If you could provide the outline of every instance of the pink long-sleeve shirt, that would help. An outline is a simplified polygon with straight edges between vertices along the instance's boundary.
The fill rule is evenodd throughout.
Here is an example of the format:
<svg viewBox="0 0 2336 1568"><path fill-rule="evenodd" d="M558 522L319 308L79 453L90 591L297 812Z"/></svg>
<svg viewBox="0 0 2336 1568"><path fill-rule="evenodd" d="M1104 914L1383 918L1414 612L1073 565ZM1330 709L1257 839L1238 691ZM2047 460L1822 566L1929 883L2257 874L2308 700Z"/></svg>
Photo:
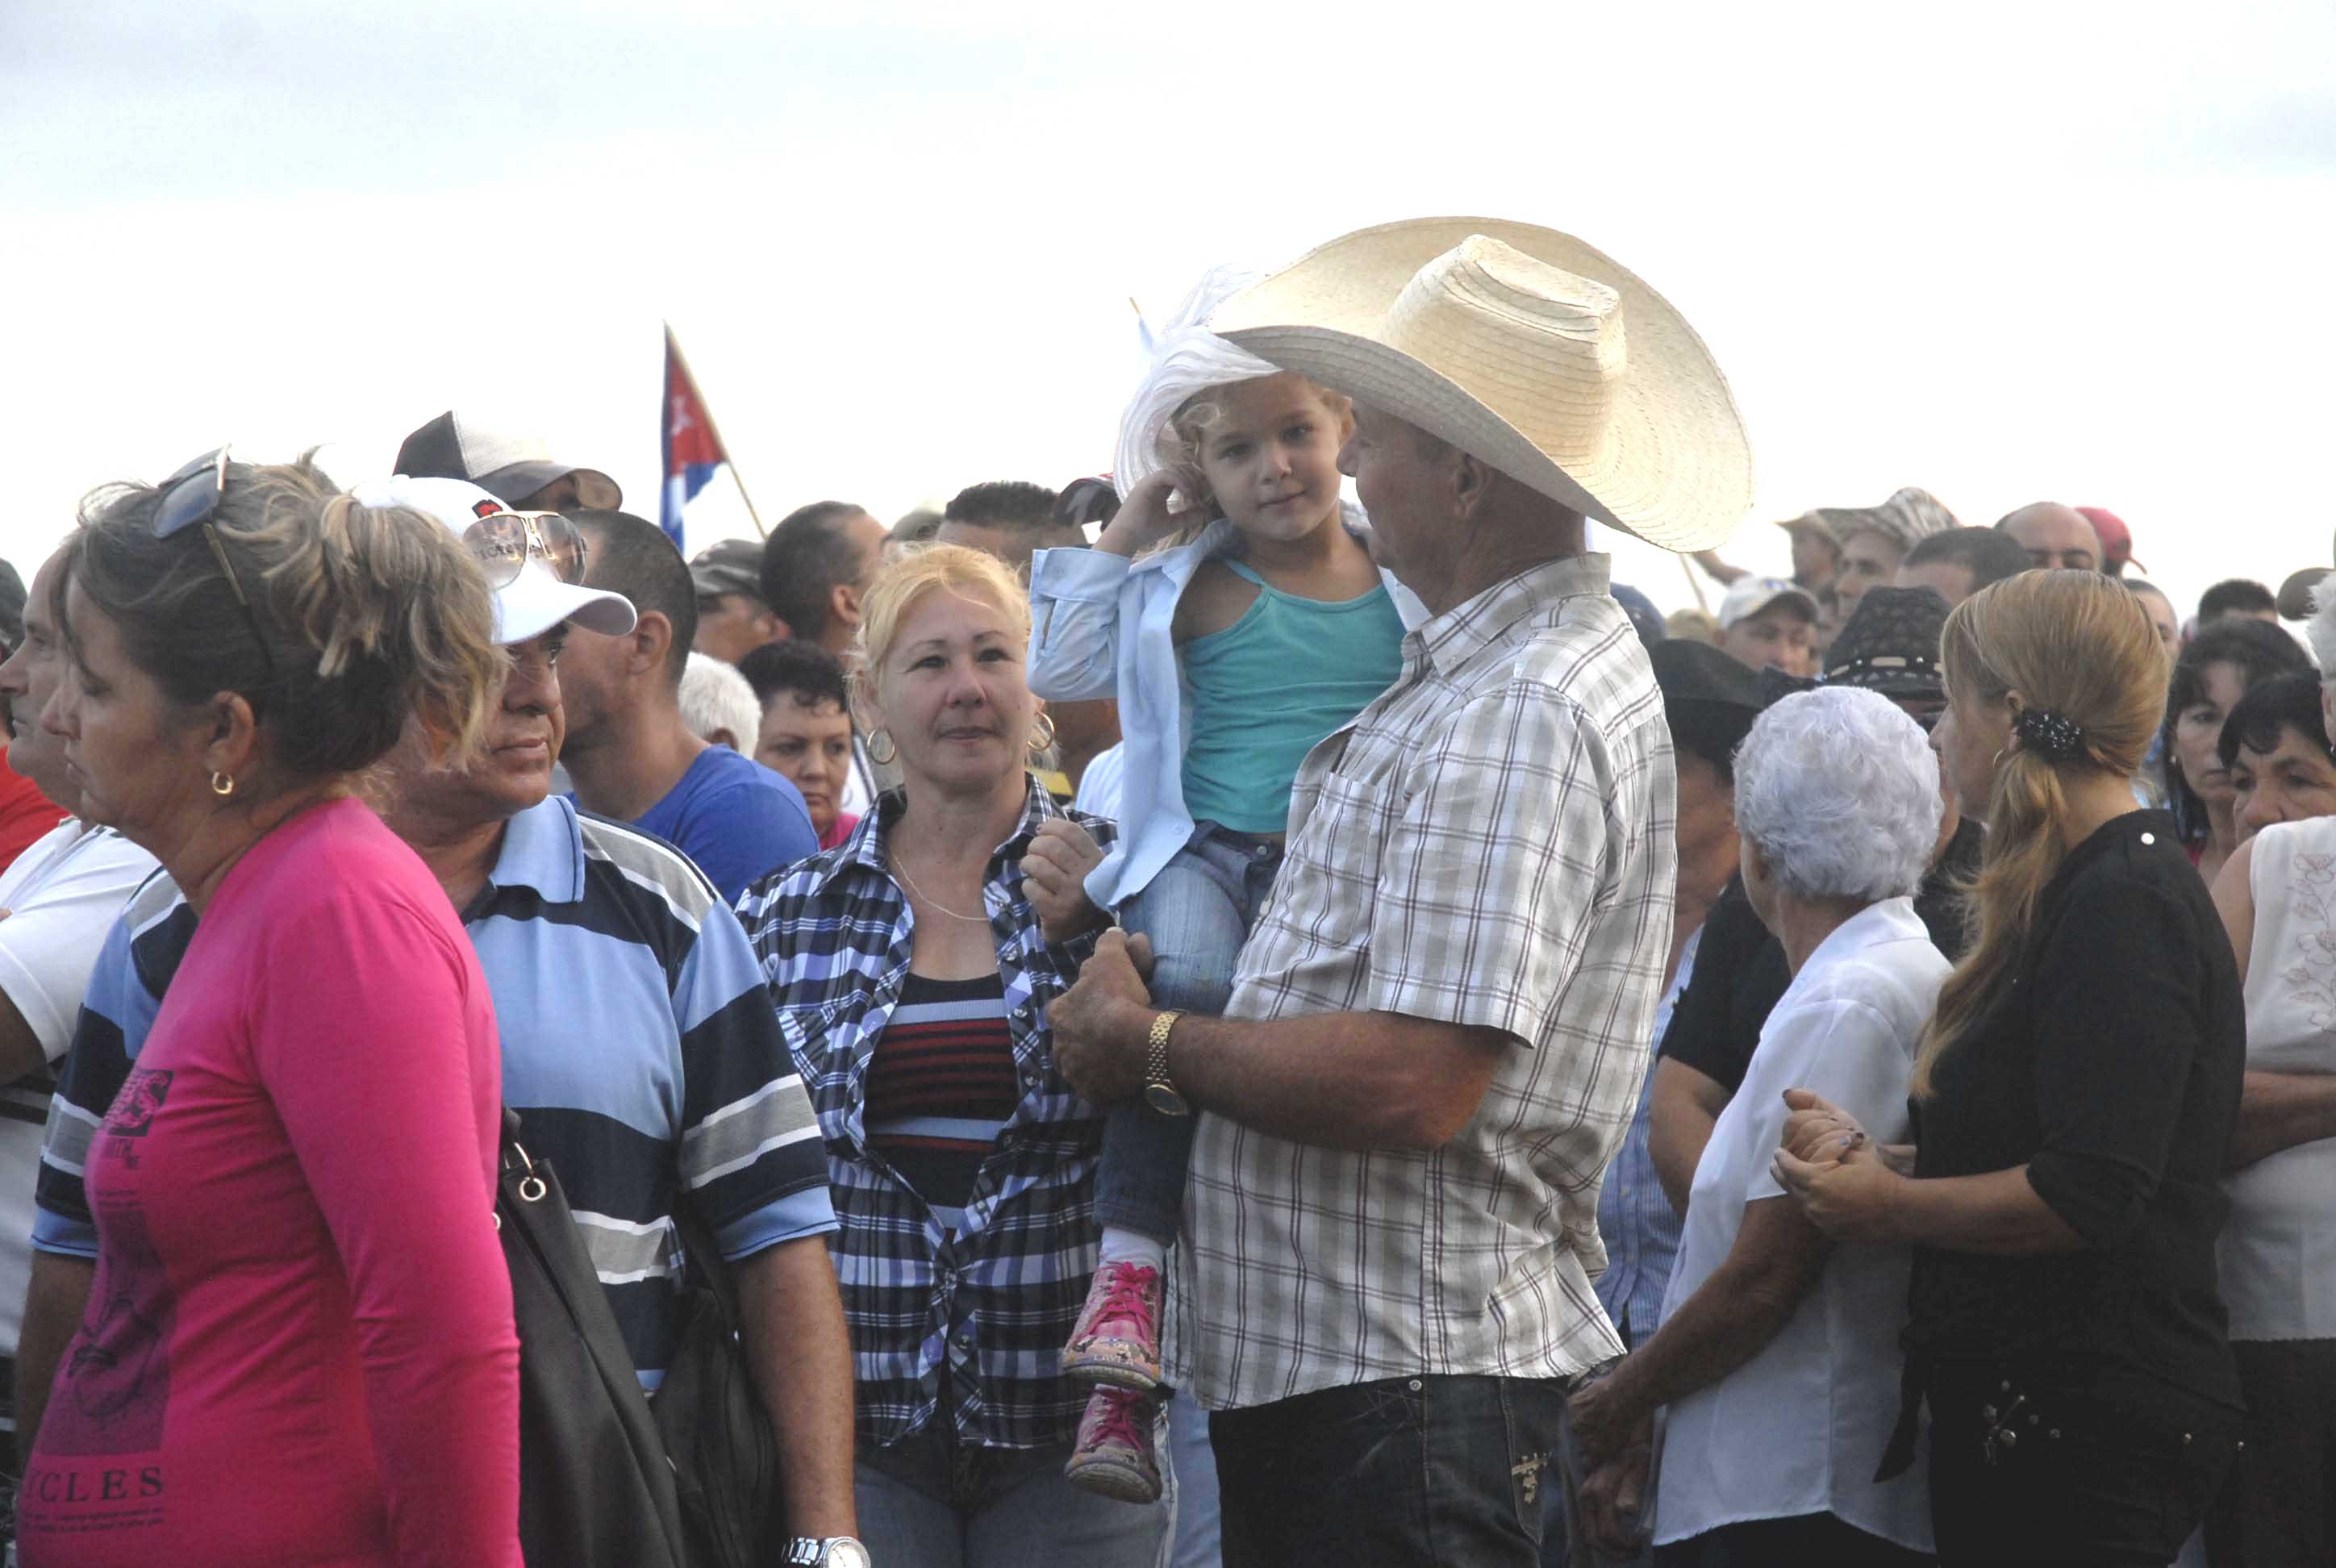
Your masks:
<svg viewBox="0 0 2336 1568"><path fill-rule="evenodd" d="M456 913L419 861L361 803L346 800L304 812L256 844L223 881L172 983L150 1038L90 1150L84 1176L101 1241L91 1305L62 1365L21 1491L19 1538L26 1568L285 1563L373 1568L518 1568L517 1350L509 1281L491 1218L500 1104L499 1042L486 985Z"/></svg>

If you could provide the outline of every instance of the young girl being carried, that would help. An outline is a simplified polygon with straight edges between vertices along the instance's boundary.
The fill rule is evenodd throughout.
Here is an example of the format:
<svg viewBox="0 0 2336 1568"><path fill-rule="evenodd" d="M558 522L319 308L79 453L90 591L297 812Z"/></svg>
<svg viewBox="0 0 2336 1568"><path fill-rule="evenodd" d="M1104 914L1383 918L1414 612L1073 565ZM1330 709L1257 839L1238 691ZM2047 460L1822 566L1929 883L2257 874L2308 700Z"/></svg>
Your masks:
<svg viewBox="0 0 2336 1568"><path fill-rule="evenodd" d="M1222 1014L1244 940L1264 905L1280 860L1294 776L1304 755L1389 687L1400 671L1404 629L1425 617L1342 520L1338 454L1353 426L1348 400L1238 349L1201 325L1242 279L1222 270L1206 278L1154 344L1153 364L1123 418L1115 478L1126 502L1093 548L1041 550L1033 562L1030 687L1050 700L1117 696L1126 749L1118 844L1085 880L1090 901L1148 940L1155 959L1151 995L1162 1009ZM1160 1489L1151 1436L1158 1387L1164 1250L1178 1226L1193 1125L1192 1116L1137 1100L1109 1111L1095 1211L1104 1226L1099 1270L1063 1364L1066 1374L1097 1383L1068 1473L1082 1485L1134 1501L1151 1501Z"/></svg>

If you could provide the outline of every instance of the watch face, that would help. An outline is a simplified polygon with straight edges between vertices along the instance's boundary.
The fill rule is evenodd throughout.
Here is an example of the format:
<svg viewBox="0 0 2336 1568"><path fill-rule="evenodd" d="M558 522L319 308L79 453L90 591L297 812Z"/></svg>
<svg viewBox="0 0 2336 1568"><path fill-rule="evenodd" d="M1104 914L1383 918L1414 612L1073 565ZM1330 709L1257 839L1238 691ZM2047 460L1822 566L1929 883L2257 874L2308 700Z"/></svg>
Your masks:
<svg viewBox="0 0 2336 1568"><path fill-rule="evenodd" d="M1189 1115L1189 1106L1180 1093L1168 1084L1155 1082L1145 1086L1144 1098L1153 1109L1165 1115L1180 1117Z"/></svg>
<svg viewBox="0 0 2336 1568"><path fill-rule="evenodd" d="M831 1545L824 1561L824 1568L871 1568L871 1560L864 1546L855 1540L845 1539L838 1541Z"/></svg>

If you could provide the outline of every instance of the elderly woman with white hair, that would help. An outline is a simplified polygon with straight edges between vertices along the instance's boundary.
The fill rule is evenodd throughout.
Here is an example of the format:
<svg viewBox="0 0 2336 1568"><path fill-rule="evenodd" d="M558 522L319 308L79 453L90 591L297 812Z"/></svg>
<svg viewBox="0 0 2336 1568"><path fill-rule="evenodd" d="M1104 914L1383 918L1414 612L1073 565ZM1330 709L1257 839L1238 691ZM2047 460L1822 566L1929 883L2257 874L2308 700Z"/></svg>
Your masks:
<svg viewBox="0 0 2336 1568"><path fill-rule="evenodd" d="M1678 1261L1657 1336L1571 1402L1575 1428L1592 1461L1638 1451L1658 1407L1669 1407L1654 1522L1655 1563L1710 1568L1789 1562L1888 1565L1928 1562L1933 1537L1921 1473L1880 1484L1872 1479L1898 1409L1899 1330L1905 1319L1912 1253L1906 1246L1830 1242L1771 1174L1790 1087L1813 1087L1887 1143L1908 1137L1907 1086L1920 1037L1948 969L1911 903L1932 854L1943 812L1939 766L1917 725L1888 699L1861 689L1828 688L1784 698L1754 724L1737 755L1735 804L1745 884L1757 912L1783 945L1793 982L1768 1018L1741 1090L1720 1117L1695 1173ZM1612 1501L1644 1485L1623 1457L1590 1485L1592 1534L1613 1542Z"/></svg>
<svg viewBox="0 0 2336 1568"><path fill-rule="evenodd" d="M751 683L735 667L695 650L688 655L676 698L685 726L700 739L752 756L759 733L762 709Z"/></svg>

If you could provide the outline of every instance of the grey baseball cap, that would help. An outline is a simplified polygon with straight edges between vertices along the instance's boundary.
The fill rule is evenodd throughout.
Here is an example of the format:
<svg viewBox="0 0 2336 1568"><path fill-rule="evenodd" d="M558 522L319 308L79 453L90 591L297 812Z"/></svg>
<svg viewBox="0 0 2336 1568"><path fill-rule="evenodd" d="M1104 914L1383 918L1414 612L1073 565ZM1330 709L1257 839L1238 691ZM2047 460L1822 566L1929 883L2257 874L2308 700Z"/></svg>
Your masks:
<svg viewBox="0 0 2336 1568"><path fill-rule="evenodd" d="M473 483L508 504L518 504L560 479L572 475L579 481L580 505L608 511L621 506L621 488L604 472L559 461L541 439L490 430L458 412L449 410L408 434L399 450L393 472L411 477L456 479Z"/></svg>

